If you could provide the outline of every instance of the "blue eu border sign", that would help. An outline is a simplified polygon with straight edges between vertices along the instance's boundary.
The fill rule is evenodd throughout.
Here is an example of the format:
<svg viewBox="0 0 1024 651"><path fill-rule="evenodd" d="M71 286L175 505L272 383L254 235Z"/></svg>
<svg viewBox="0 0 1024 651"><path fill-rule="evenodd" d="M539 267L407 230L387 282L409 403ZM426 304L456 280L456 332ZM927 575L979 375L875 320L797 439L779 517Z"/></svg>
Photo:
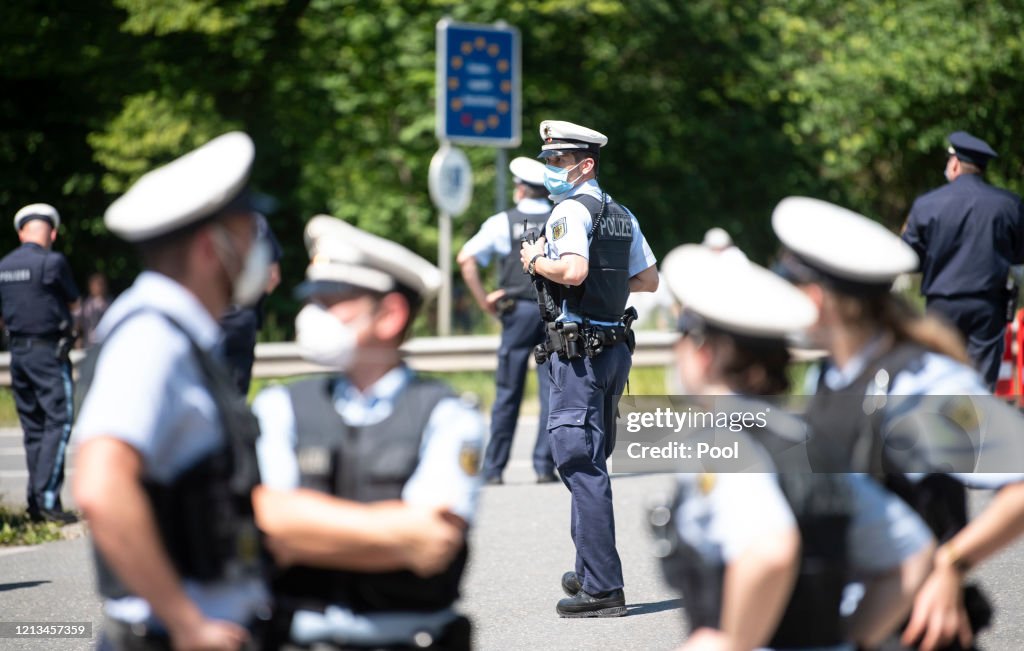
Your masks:
<svg viewBox="0 0 1024 651"><path fill-rule="evenodd" d="M447 19L437 22L437 81L436 132L439 139L457 143L503 147L516 147L520 142L520 108L521 86L520 39L518 29L504 24L486 25L453 22Z"/></svg>

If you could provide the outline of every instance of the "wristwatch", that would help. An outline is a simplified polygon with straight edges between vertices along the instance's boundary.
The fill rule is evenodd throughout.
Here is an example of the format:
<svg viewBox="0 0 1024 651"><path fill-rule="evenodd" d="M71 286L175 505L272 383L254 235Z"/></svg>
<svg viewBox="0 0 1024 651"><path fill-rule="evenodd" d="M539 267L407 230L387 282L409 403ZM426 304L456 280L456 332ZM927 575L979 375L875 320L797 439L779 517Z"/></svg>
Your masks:
<svg viewBox="0 0 1024 651"><path fill-rule="evenodd" d="M543 253L538 253L532 257L528 265L527 270L530 275L535 275L535 263L538 258L543 257Z"/></svg>

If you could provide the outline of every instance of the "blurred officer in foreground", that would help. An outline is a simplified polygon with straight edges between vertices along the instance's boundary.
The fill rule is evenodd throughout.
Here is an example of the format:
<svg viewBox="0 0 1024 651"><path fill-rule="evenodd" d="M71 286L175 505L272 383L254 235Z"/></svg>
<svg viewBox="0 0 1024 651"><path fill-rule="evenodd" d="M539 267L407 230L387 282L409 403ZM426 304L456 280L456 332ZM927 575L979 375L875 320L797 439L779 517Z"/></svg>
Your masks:
<svg viewBox="0 0 1024 651"><path fill-rule="evenodd" d="M0 260L0 303L10 342L12 391L23 431L28 474L27 499L28 513L33 521L74 522L77 517L62 509L61 500L66 446L70 435L73 416L72 376L68 354L74 340L72 312L78 307L79 295L68 262L62 254L51 250L60 226L60 217L56 209L47 204L33 204L18 210L13 222L22 245Z"/></svg>
<svg viewBox="0 0 1024 651"><path fill-rule="evenodd" d="M968 353L990 389L996 385L1003 349L1006 323L1013 319L1013 308L1006 304L1016 302L1016 286L1008 293L1008 273L1011 266L1024 263L1024 205L1016 194L988 185L983 177L988 162L998 155L986 142L962 131L949 135L950 148L945 171L948 184L918 197L912 206L902 237L919 255L922 275L921 292L926 297L928 310L947 318L966 339Z"/></svg>
<svg viewBox="0 0 1024 651"><path fill-rule="evenodd" d="M399 348L420 309L440 288L440 270L400 245L365 232L335 218L321 215L311 219L305 231L311 262L299 293L310 300L296 318L297 342L305 358L332 370L331 374L261 391L253 405L261 425L259 456L263 484L254 495L258 521L282 570L272 584L276 607L274 630L293 643L331 649L468 649L470 644L470 622L453 610L467 556L466 530L474 512L479 485L478 468L483 436L483 419L440 382L419 377L402 362Z"/></svg>
<svg viewBox="0 0 1024 651"><path fill-rule="evenodd" d="M487 218L477 233L464 245L457 258L465 283L483 312L499 317L502 325L501 343L498 354L497 390L492 411L490 435L483 468L483 480L489 484L500 484L508 461L522 400L529 360L535 346L542 343L544 338L543 321L538 317L536 292L531 277L523 271L518 248L523 235L535 240L543 230L551 209L544 186L544 166L536 161L519 156L508 165L515 179L515 207ZM556 481L547 428L549 385L549 372L545 363L537 366L538 387L541 408L533 459L538 484ZM499 289L485 295L478 271L478 264L485 267L496 253L499 258Z"/></svg>
<svg viewBox="0 0 1024 651"><path fill-rule="evenodd" d="M816 472L870 472L919 512L941 544L934 555L934 569L916 598L909 623L903 631L902 643L924 651L973 648L974 633L988 624L992 612L983 594L975 587L962 585L970 569L1024 532L1024 457L1016 443L1024 424L1017 413L987 394L979 375L965 364L967 357L957 334L934 318L917 316L902 299L888 292L894 278L917 265L913 250L878 223L843 208L815 199L793 197L782 200L773 213L773 228L786 249L780 271L804 290L820 309L820 318L811 331L811 338L831 355L816 372L808 373L810 392L815 394L805 414L816 436L811 454ZM982 513L968 523L965 486L1000 489ZM966 434L986 445L956 445ZM901 426L922 425L908 432L913 438L901 437ZM989 428L980 439L975 432L980 424ZM974 472L979 467L1007 472Z"/></svg>
<svg viewBox="0 0 1024 651"><path fill-rule="evenodd" d="M634 338L630 326L637 313L625 311L629 292L654 292L659 284L655 260L635 217L600 188L596 179L601 147L608 142L606 136L591 129L563 121L543 121L539 127L546 166L545 185L556 205L545 227L545 237L521 245L521 263L527 272L543 280L539 287L546 338L540 356L550 356L551 395L548 429L553 455L561 479L572 494L571 533L576 549L575 570L564 575L561 586L568 596L555 608L562 617L616 617L626 613L621 564L615 545L612 493L606 462L614 448L617 403L628 379Z"/></svg>
<svg viewBox="0 0 1024 651"><path fill-rule="evenodd" d="M254 155L253 143L245 133L229 132L172 162L145 174L106 211L105 224L110 231L138 247L145 270L112 305L99 326L99 341L82 368L81 384L85 394L76 428L79 446L74 487L76 501L88 518L95 545L98 577L106 618L99 649L237 649L243 646L256 619L267 616L268 599L260 574L260 544L252 509L251 492L259 480L256 453L257 424L214 350L221 335L216 319L230 303L247 304L257 299L266 285L269 252L256 239L256 221L246 187Z"/></svg>
<svg viewBox="0 0 1024 651"><path fill-rule="evenodd" d="M700 246L685 245L668 254L661 271L684 307L675 356L691 398L718 412L764 414L764 426L753 425L740 433L720 431L729 440L744 440L744 472L730 462L707 462L705 473L679 475L679 491L670 510L652 511L652 523L661 526L659 545L668 582L681 590L693 633L684 648L854 649L854 642L870 648L893 630L910 608L914 592L926 577L933 548L927 528L908 506L863 475L811 473L804 446L809 435L805 424L769 401L788 391L786 336L812 325L818 316L813 303L788 283L756 264L738 264ZM848 623L840 620L840 604L846 582L852 576L867 582L866 596Z"/></svg>
<svg viewBox="0 0 1024 651"><path fill-rule="evenodd" d="M265 216L257 212L257 237L269 247L271 254L267 285L259 298L254 305L230 305L226 313L220 317L219 323L224 332L224 354L236 385L243 396L247 396L251 381L257 335L262 326L264 317L264 304L267 297L280 284L280 267L279 262L282 255L281 245L271 230Z"/></svg>

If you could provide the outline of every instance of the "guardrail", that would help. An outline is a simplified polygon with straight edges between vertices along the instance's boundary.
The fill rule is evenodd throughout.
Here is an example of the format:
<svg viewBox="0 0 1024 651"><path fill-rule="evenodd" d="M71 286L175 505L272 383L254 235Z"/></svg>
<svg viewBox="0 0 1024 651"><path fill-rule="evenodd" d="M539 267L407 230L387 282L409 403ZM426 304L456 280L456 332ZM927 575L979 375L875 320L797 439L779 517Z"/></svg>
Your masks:
<svg viewBox="0 0 1024 651"><path fill-rule="evenodd" d="M498 335L469 335L463 336L413 338L402 346L406 360L415 370L434 372L495 371L497 367L497 350L501 341ZM302 360L295 342L257 343L253 374L254 378L276 378L322 372L323 368ZM665 366L672 363L672 347L679 336L674 332L637 331L637 346L633 358L633 367L650 367ZM0 385L10 386L10 354L4 351L0 356ZM794 351L798 360L810 360L822 355L816 351ZM84 352L75 350L71 355L72 362L77 365L84 356Z"/></svg>

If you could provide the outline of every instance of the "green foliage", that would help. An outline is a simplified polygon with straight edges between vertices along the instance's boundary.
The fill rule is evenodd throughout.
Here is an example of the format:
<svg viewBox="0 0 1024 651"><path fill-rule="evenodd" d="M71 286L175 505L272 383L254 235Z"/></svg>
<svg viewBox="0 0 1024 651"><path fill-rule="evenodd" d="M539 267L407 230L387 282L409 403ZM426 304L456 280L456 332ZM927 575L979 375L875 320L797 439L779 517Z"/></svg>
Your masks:
<svg viewBox="0 0 1024 651"><path fill-rule="evenodd" d="M20 424L12 392L9 387L0 387L0 427L18 427Z"/></svg>
<svg viewBox="0 0 1024 651"><path fill-rule="evenodd" d="M46 200L56 205L68 223L57 246L69 255L79 281L98 268L112 276L114 289L123 289L138 269L129 247L107 236L101 220L104 209L139 174L225 129L245 128L258 144L253 186L278 202L270 222L284 244L284 283L269 305L281 332L288 335L295 306L287 290L299 281L307 261L301 238L302 225L314 214L327 212L410 246L429 259L437 257L436 215L426 192L426 174L437 143L433 133L435 24L443 16L481 24L503 19L521 30L523 66L523 143L508 154L533 156L537 148L536 123L545 118L563 118L593 126L610 136L600 167L603 186L637 214L658 256L681 242L698 240L709 226L721 225L757 260L766 261L777 249L769 224L770 209L786 194L807 194L837 201L897 227L916 195L942 182L944 137L962 128L990 141L1002 154L989 170L992 181L1020 192L1024 158L1012 148L1024 138L1018 108L1024 99L1022 7L1012 0L927 0L908 4L887 0L692 0L683 4L664 0L466 0L173 0L81 0L72 4L9 3L0 26L0 213L10 216L25 203ZM494 209L494 151L470 147L475 182L473 207L455 223L455 246L461 245ZM0 249L14 246L14 234L0 229ZM425 317L417 331L432 327Z"/></svg>
<svg viewBox="0 0 1024 651"><path fill-rule="evenodd" d="M24 511L16 510L0 505L0 546L33 545L62 539L61 526L55 523L33 523Z"/></svg>

